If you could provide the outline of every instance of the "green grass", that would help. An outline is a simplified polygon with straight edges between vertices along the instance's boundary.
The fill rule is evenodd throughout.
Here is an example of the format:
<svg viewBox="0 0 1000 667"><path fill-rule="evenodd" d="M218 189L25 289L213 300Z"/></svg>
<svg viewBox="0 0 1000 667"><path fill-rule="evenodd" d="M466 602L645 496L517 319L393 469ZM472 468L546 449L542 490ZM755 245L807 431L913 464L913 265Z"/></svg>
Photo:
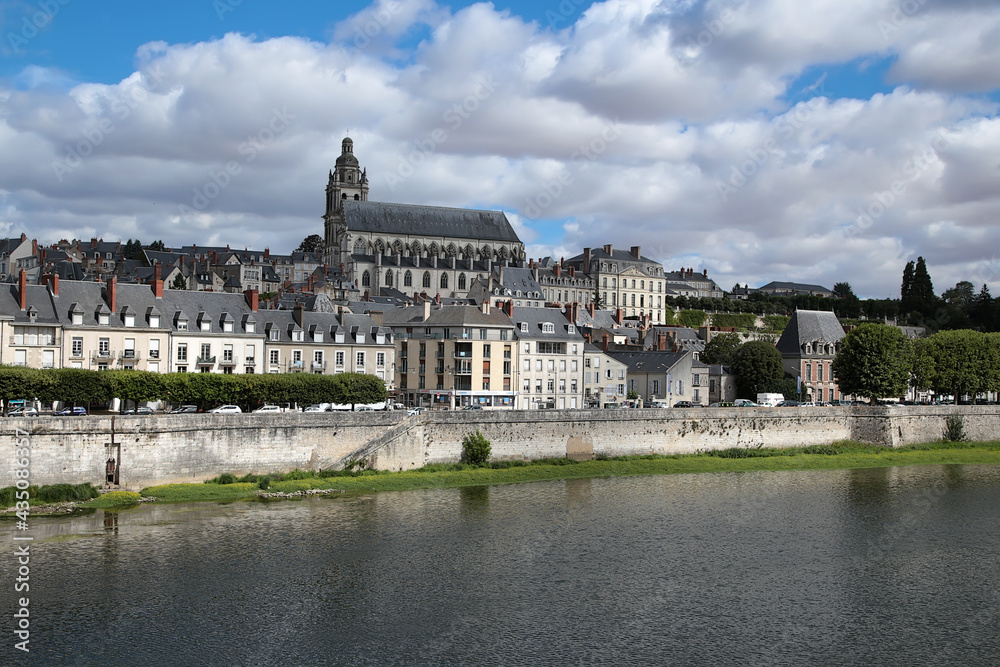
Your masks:
<svg viewBox="0 0 1000 667"><path fill-rule="evenodd" d="M529 462L495 462L481 468L462 463L433 465L407 472L363 471L324 472L321 476L303 476L303 470L285 474L283 481L271 481L268 491L294 492L309 489L335 489L358 493L516 483L558 479L688 473L869 468L912 465L971 464L1000 464L1000 442L970 443L929 443L896 449L877 447L850 441L842 441L830 445L783 449L731 449L688 455L662 456L658 455L614 457L582 462L558 459ZM143 489L143 494L167 501L219 500L239 500L253 497L259 485L249 482L228 484L174 484ZM278 473L267 477L279 479Z"/></svg>

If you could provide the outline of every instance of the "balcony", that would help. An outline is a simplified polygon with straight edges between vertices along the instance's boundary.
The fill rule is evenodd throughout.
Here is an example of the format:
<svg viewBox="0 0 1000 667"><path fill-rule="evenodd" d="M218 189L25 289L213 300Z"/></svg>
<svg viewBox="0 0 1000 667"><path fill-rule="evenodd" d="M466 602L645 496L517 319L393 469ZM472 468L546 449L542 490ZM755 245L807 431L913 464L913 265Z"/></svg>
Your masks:
<svg viewBox="0 0 1000 667"><path fill-rule="evenodd" d="M149 353L149 359L154 360L156 360L160 358L159 350L150 350Z"/></svg>
<svg viewBox="0 0 1000 667"><path fill-rule="evenodd" d="M50 347L61 346L62 342L60 336L42 335L32 335L16 334L10 336L10 345L21 347Z"/></svg>
<svg viewBox="0 0 1000 667"><path fill-rule="evenodd" d="M101 350L93 352L92 351L91 358L92 361L110 362L114 356L114 352L110 350Z"/></svg>
<svg viewBox="0 0 1000 667"><path fill-rule="evenodd" d="M314 371L325 371L327 366L325 361L313 361L310 368Z"/></svg>
<svg viewBox="0 0 1000 667"><path fill-rule="evenodd" d="M465 359L470 358L474 355L471 351L462 351L456 350L453 354L453 358L461 358Z"/></svg>
<svg viewBox="0 0 1000 667"><path fill-rule="evenodd" d="M120 362L125 361L136 361L140 360L141 356L141 352L137 351L133 349L127 349L119 352L118 358Z"/></svg>
<svg viewBox="0 0 1000 667"><path fill-rule="evenodd" d="M219 362L221 366L235 366L239 364L239 359L237 355L231 354L224 354L220 362Z"/></svg>
<svg viewBox="0 0 1000 667"><path fill-rule="evenodd" d="M304 368L304 362L300 360L301 361L292 361L288 362L287 368L288 372L301 372Z"/></svg>
<svg viewBox="0 0 1000 667"><path fill-rule="evenodd" d="M255 359L256 358L252 356L248 356L245 361L245 365L248 366L253 366L256 364Z"/></svg>
<svg viewBox="0 0 1000 667"><path fill-rule="evenodd" d="M196 365L201 366L211 366L215 365L216 361L216 356L198 356L196 360Z"/></svg>

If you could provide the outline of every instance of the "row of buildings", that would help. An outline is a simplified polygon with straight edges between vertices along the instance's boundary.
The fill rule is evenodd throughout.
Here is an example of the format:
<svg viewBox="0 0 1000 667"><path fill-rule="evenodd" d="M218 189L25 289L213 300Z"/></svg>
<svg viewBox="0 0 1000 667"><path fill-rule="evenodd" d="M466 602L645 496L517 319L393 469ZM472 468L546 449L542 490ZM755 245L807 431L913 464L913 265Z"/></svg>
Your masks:
<svg viewBox="0 0 1000 667"><path fill-rule="evenodd" d="M366 373L383 380L394 397L407 405L446 408L474 405L491 409L575 409L623 405L631 390L646 402L686 400L703 405L734 398L734 381L727 368L702 364L697 357L711 332L625 321L622 309L611 312L575 304L562 308L516 306L514 301L448 304L429 299L412 306L377 308L365 301L343 306L319 297L284 310L261 308L256 290L239 294L164 289L163 279L154 278L150 284L120 284L114 276L103 282L61 280L57 275L42 276L41 284L32 284L22 269L18 282L0 290L0 364L41 368L121 369L168 373ZM840 398L830 367L843 331L832 312L798 311L778 344L788 369L817 401Z"/></svg>

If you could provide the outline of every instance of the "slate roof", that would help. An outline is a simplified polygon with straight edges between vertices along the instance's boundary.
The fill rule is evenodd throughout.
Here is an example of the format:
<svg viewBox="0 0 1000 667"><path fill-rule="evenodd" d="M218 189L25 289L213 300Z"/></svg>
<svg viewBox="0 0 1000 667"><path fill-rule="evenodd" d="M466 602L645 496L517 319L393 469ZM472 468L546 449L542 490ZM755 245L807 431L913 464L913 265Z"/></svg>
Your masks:
<svg viewBox="0 0 1000 667"><path fill-rule="evenodd" d="M374 233L390 235L405 234L414 236L463 238L516 243L520 241L503 212L363 201L345 200L343 204L343 215L348 229L355 232Z"/></svg>
<svg viewBox="0 0 1000 667"><path fill-rule="evenodd" d="M356 343L358 334L364 333L364 344L376 344L376 334L381 333L387 336L391 335L391 330L385 327L378 327L370 316L344 313L342 324L337 314L324 312L303 312L301 328L295 321L293 310L265 310L256 314L257 330L262 333L274 330L278 333L277 341L269 338L272 342L285 343L293 342L291 335L292 331L301 330L305 333L303 343L315 343L314 334L318 330L323 332L322 343L335 344L337 331L344 333L345 338L344 342L349 344ZM387 338L386 343L392 342Z"/></svg>
<svg viewBox="0 0 1000 667"><path fill-rule="evenodd" d="M802 356L802 345L820 340L830 343L836 343L845 336L844 330L834 312L826 311L796 310L792 315L788 325L782 334L776 346L783 356Z"/></svg>
<svg viewBox="0 0 1000 667"><path fill-rule="evenodd" d="M820 292L833 294L832 290L819 285L797 283L793 282L773 281L758 288L758 291L772 290L782 292L792 292L809 293Z"/></svg>
<svg viewBox="0 0 1000 667"><path fill-rule="evenodd" d="M659 264L657 261L641 255L638 259L628 250L619 249L612 247L612 253L607 253L603 247L591 248L591 259L611 259L619 261L624 261L650 263ZM566 264L581 265L584 259L584 254L582 253L566 260Z"/></svg>
<svg viewBox="0 0 1000 667"><path fill-rule="evenodd" d="M637 351L610 352L606 353L614 359L623 363L627 366L630 373L667 373L691 352Z"/></svg>
<svg viewBox="0 0 1000 667"><path fill-rule="evenodd" d="M583 341L582 335L579 329L569 321L560 309L551 308L514 307L512 319L516 327L515 332L519 339L559 340L564 341ZM554 325L554 333L543 332L542 323L550 323ZM521 323L527 324L527 332L521 330ZM569 325L573 325L573 333L569 333Z"/></svg>
<svg viewBox="0 0 1000 667"><path fill-rule="evenodd" d="M399 308L386 311L383 322L385 326L460 327L464 326L473 327L483 326L509 328L513 327L513 323L501 309L493 308L488 316L478 306L459 306L437 307L432 305L428 319L423 321L424 308L422 304L418 306Z"/></svg>

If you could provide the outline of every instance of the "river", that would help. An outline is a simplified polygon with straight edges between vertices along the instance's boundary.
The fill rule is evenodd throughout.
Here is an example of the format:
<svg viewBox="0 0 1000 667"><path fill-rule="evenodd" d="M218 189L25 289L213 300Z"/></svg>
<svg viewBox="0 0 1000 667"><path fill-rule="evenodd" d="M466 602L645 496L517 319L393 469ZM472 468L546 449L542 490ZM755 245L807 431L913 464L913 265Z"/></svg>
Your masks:
<svg viewBox="0 0 1000 667"><path fill-rule="evenodd" d="M930 466L842 471L731 473L590 479L272 502L149 504L127 511L31 521L31 654L15 652L13 633L6 630L5 664L132 665L674 664L679 665L926 664L997 665L1000 651L1000 466ZM15 562L12 546L0 560L9 630L13 629ZM6 544L12 545L13 523L5 521Z"/></svg>

